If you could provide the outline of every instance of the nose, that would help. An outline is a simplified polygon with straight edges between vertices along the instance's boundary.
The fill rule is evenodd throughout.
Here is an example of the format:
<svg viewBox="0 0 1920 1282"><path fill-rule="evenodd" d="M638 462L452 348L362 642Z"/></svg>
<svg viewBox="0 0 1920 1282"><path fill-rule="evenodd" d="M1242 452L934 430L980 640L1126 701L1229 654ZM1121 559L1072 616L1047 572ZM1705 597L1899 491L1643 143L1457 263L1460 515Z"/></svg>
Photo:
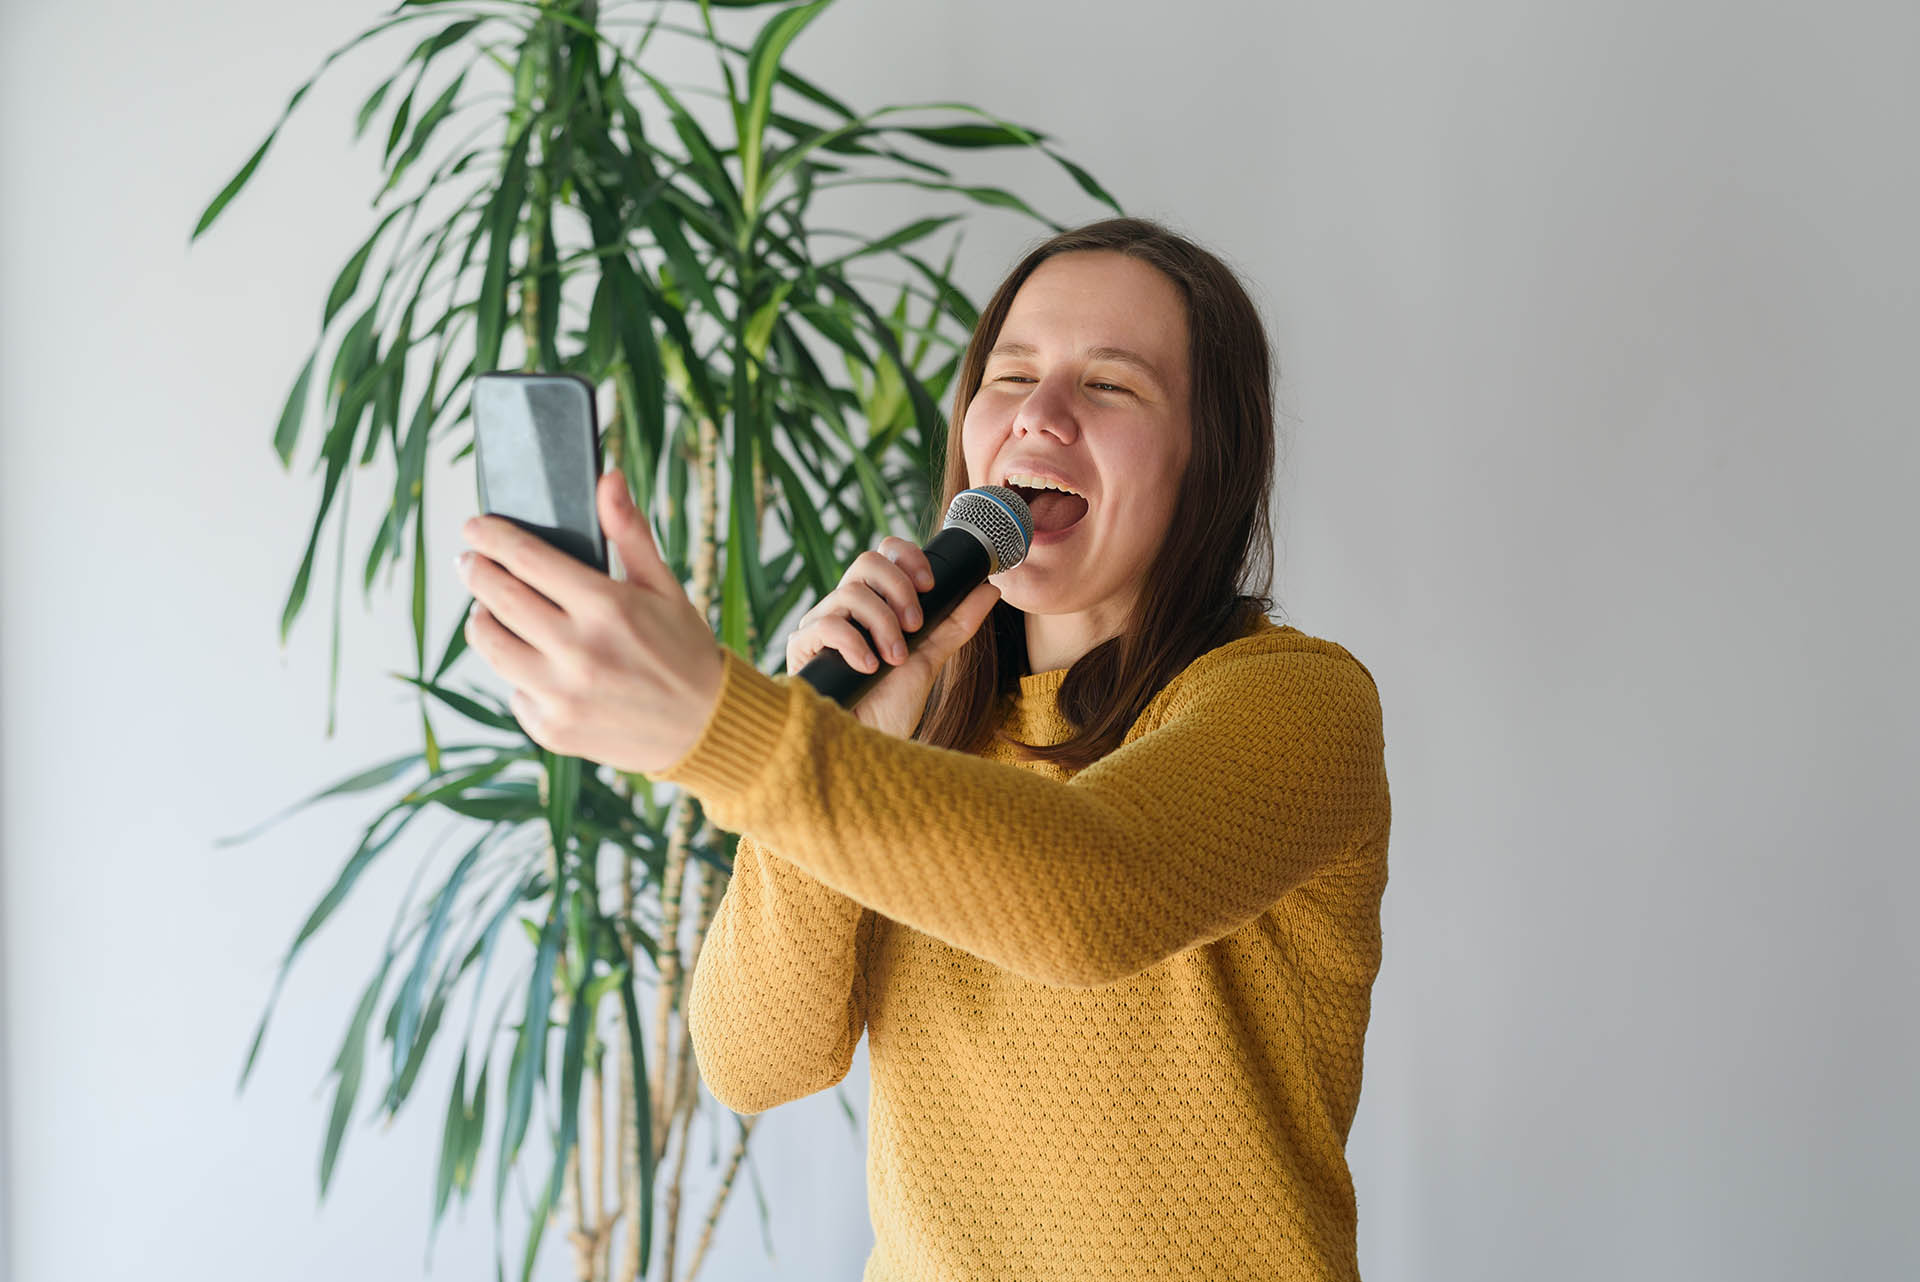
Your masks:
<svg viewBox="0 0 1920 1282"><path fill-rule="evenodd" d="M1077 440L1078 430L1071 403L1070 378L1048 376L1041 379L1023 402L1012 424L1011 435L1017 439L1038 431L1044 432L1065 445Z"/></svg>

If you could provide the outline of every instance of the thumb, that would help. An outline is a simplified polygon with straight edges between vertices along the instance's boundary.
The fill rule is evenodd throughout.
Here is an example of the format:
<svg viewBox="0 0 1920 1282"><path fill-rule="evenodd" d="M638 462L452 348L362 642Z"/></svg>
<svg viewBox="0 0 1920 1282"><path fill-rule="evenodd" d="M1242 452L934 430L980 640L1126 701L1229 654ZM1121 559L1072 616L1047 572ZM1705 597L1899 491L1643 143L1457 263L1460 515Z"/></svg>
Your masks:
<svg viewBox="0 0 1920 1282"><path fill-rule="evenodd" d="M914 657L925 660L930 668L937 671L950 655L978 630L1001 597L1000 589L989 582L982 582L966 597L929 633L924 641L914 649Z"/></svg>
<svg viewBox="0 0 1920 1282"><path fill-rule="evenodd" d="M602 475L599 485L598 500L602 529L618 554L625 580L653 587L663 587L668 583L679 585L659 551L652 529L645 515L632 502L623 472L616 469Z"/></svg>

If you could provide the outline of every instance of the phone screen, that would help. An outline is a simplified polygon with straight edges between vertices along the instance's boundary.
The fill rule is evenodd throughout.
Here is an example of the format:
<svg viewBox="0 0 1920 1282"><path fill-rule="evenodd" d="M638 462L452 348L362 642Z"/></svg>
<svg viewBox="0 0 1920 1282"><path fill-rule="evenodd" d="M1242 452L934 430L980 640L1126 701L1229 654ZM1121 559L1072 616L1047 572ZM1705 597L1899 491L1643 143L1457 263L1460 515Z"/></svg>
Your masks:
<svg viewBox="0 0 1920 1282"><path fill-rule="evenodd" d="M472 398L478 494L481 512L501 516L602 572L609 572L605 540L598 519L596 494L602 463L591 384L577 375L496 371L476 376Z"/></svg>

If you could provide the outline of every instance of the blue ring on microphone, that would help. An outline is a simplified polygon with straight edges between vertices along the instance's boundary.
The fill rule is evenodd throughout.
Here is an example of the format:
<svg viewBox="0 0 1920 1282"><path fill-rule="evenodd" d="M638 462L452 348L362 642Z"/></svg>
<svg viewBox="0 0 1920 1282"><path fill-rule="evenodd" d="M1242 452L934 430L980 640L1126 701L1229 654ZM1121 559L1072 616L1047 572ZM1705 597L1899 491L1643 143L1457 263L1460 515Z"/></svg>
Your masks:
<svg viewBox="0 0 1920 1282"><path fill-rule="evenodd" d="M1032 537L1026 526L1011 507L990 492L987 487L974 487L973 492L979 493L983 497L1001 507L1013 521L1015 528L1021 532L1024 547L1030 547Z"/></svg>

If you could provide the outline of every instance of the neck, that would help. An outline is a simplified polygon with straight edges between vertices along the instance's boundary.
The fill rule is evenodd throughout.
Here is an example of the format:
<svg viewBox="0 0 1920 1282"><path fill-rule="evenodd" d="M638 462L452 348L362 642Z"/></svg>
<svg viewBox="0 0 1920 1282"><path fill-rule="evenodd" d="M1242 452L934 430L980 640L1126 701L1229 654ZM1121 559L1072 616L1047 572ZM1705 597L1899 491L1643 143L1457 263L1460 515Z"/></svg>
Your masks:
<svg viewBox="0 0 1920 1282"><path fill-rule="evenodd" d="M1126 612L1125 607L1110 607L1103 604L1086 611L1068 614L1026 613L1024 617L1025 640L1029 672L1038 673L1068 667L1101 642L1120 634L1124 627Z"/></svg>

